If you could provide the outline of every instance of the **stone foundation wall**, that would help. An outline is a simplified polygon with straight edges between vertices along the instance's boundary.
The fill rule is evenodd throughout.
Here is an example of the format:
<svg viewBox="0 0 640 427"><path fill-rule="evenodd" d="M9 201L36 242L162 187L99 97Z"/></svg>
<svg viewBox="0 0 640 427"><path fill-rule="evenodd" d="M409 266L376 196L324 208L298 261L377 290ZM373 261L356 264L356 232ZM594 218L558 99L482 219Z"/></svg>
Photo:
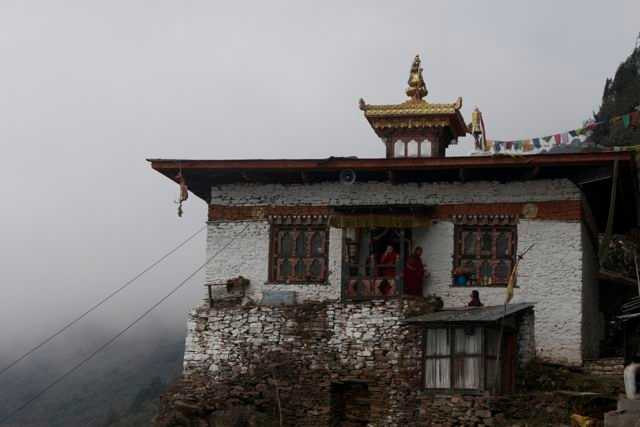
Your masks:
<svg viewBox="0 0 640 427"><path fill-rule="evenodd" d="M208 419L238 406L250 409L261 417L282 413L284 426L331 426L345 412L358 419L366 418L370 426L379 427L437 425L436 420L453 419L463 425L479 420L483 423L492 416L486 402L476 396L466 396L459 401L433 397L422 390L422 327L403 324L404 318L433 311L440 303L439 299L409 298L360 303L314 302L289 306L268 306L244 305L230 301L216 301L210 309L206 304L190 313L184 361L185 384L172 400L163 405L166 413L172 405L183 411L197 412L201 418ZM518 315L518 350L520 363L524 363L534 356L533 313L529 311ZM345 405L345 398L335 395L337 391L349 396L356 395L351 405ZM194 383L190 378L203 378ZM457 407L453 413L450 405ZM168 423L164 426L180 425Z"/></svg>
<svg viewBox="0 0 640 427"><path fill-rule="evenodd" d="M536 357L535 324L535 311L529 310L518 316L517 346L518 356L518 364L520 368L524 367Z"/></svg>
<svg viewBox="0 0 640 427"><path fill-rule="evenodd" d="M421 386L422 331L416 327L403 325L401 321L404 317L433 311L433 303L425 298L352 304L329 302L314 302L292 306L245 306L220 303L211 309L204 306L192 312L189 320L183 371L186 376L204 374L212 384L231 384L225 390L232 390L239 402L254 402L258 390L273 390L276 383L280 385L279 393L285 425L306 426L328 426L332 421L331 394L332 386L354 381L365 383L370 395L370 423L375 426L409 426L416 408L416 398Z"/></svg>
<svg viewBox="0 0 640 427"><path fill-rule="evenodd" d="M624 359L615 357L613 358L606 358L590 360L585 361L583 368L587 373L598 376L611 377L615 377L622 380L624 369Z"/></svg>
<svg viewBox="0 0 640 427"><path fill-rule="evenodd" d="M424 395L419 398L419 403L418 417L424 420L426 424L432 427L441 427L453 425L472 426L480 425L491 426L495 424L495 416L497 415L493 409L493 400L490 398L479 396L445 395Z"/></svg>

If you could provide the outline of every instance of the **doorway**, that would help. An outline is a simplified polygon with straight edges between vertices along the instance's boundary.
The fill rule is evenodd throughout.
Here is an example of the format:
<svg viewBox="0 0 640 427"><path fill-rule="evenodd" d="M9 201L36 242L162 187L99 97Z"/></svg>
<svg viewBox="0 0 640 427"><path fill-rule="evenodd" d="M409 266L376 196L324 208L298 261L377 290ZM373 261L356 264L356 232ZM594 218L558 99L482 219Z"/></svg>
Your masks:
<svg viewBox="0 0 640 427"><path fill-rule="evenodd" d="M371 409L370 394L367 383L359 381L348 381L344 382L334 383L331 386L331 427L366 427L370 422L370 413Z"/></svg>

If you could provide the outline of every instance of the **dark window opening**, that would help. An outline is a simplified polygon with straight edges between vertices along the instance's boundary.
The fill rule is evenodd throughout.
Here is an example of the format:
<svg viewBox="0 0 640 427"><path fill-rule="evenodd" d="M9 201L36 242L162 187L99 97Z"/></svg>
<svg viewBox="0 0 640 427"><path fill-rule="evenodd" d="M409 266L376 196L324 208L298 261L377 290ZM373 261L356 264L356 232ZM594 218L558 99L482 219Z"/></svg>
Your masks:
<svg viewBox="0 0 640 427"><path fill-rule="evenodd" d="M345 278L345 291L344 296L349 299L360 299L381 298L394 296L400 293L403 269L411 247L411 229L389 228L353 228L345 230L344 250Z"/></svg>

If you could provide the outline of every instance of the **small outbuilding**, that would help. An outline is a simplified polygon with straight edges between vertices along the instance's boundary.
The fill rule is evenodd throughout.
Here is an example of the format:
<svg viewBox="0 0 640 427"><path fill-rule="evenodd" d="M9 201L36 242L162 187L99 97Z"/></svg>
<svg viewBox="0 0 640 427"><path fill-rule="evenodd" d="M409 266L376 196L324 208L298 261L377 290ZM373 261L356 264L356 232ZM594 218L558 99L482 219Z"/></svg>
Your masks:
<svg viewBox="0 0 640 427"><path fill-rule="evenodd" d="M447 309L406 319L407 324L419 325L423 327L423 387L425 391L463 393L467 392L478 393L488 392L495 393L509 393L514 391L517 369L535 356L534 331L534 318L533 303L518 303L509 305L484 307L463 307Z"/></svg>

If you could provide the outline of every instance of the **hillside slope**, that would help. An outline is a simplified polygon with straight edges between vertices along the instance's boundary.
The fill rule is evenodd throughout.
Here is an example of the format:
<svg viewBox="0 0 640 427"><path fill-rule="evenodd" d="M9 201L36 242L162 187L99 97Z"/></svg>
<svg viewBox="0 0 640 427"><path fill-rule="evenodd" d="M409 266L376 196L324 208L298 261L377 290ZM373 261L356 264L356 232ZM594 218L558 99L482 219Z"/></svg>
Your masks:
<svg viewBox="0 0 640 427"><path fill-rule="evenodd" d="M85 426L110 427L148 426L157 412L160 395L169 383L176 379L180 374L184 349L184 331L165 335L159 332L147 337L131 336L119 342L52 389L2 427L66 427ZM28 360L0 381L0 419L27 400L75 362L57 360L49 354L34 360ZM82 355L75 356L78 360Z"/></svg>
<svg viewBox="0 0 640 427"><path fill-rule="evenodd" d="M613 117L629 113L636 107L640 105L640 47L635 49L632 53L618 68L613 79L606 79L601 106L595 117L596 121L607 120ZM612 126L608 125L600 126L594 134L594 139L597 143L608 146L619 146L640 145L640 129L626 128L619 124Z"/></svg>

